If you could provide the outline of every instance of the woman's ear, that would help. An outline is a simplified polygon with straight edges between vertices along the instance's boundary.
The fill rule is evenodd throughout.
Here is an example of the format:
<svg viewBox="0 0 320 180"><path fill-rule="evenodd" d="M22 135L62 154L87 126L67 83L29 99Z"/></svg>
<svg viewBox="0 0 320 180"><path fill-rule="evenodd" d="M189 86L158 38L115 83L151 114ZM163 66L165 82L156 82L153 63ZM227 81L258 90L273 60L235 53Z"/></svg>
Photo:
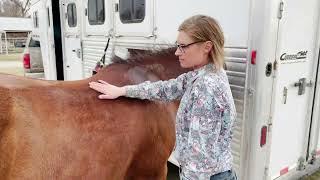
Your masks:
<svg viewBox="0 0 320 180"><path fill-rule="evenodd" d="M209 53L212 49L213 43L210 41L206 41L204 45L204 49L206 53Z"/></svg>

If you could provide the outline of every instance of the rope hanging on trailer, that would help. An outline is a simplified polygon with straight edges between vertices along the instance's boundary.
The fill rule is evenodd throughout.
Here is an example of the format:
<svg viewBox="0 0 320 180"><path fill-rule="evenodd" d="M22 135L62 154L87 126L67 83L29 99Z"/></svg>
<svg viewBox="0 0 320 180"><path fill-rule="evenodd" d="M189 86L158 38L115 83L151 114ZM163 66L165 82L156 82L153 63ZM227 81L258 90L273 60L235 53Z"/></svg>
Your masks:
<svg viewBox="0 0 320 180"><path fill-rule="evenodd" d="M109 37L105 48L104 51L103 55L99 61L97 62L95 67L92 72L92 75L96 74L99 70L105 66L105 58L107 50L109 45L110 39L110 37Z"/></svg>

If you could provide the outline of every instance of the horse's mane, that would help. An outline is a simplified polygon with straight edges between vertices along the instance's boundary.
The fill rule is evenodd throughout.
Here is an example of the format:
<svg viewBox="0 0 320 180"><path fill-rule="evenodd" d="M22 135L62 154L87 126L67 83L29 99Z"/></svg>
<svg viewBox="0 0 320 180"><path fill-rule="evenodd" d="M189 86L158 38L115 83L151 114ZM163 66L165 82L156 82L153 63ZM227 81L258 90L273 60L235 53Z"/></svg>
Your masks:
<svg viewBox="0 0 320 180"><path fill-rule="evenodd" d="M136 84L148 80L154 81L157 80L166 80L178 77L179 75L188 71L188 69L184 69L181 67L177 56L175 56L175 48L166 48L168 49L148 50L142 50L130 49L129 52L130 54L127 59L123 59L117 56L113 56L111 59L111 63L104 68L99 71L96 75L92 77L91 81L98 79L104 79L109 82L113 82L120 86L121 85L126 85L132 83Z"/></svg>
<svg viewBox="0 0 320 180"><path fill-rule="evenodd" d="M174 54L175 50L177 50L173 47L169 47L171 48L162 49L150 50L144 50L130 49L129 51L130 55L127 59L123 59L117 56L113 56L111 60L112 64L119 64L138 65L143 65L147 59L148 63L157 63L157 61L161 61L161 63L167 63L163 61L172 61L172 59L177 59L177 58Z"/></svg>

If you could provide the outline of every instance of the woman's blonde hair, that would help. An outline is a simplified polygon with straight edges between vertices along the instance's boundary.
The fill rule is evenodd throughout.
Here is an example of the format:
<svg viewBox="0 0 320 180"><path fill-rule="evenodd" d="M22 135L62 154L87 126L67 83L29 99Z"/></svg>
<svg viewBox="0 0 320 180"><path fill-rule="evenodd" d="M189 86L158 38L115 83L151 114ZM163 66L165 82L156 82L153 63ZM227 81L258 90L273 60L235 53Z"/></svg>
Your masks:
<svg viewBox="0 0 320 180"><path fill-rule="evenodd" d="M182 31L186 33L195 41L211 41L213 45L211 52L209 53L209 57L210 59L215 65L218 70L222 68L223 68L224 62L224 36L222 31L217 21L213 18L208 16L202 15L196 15L187 19L179 26L178 31Z"/></svg>

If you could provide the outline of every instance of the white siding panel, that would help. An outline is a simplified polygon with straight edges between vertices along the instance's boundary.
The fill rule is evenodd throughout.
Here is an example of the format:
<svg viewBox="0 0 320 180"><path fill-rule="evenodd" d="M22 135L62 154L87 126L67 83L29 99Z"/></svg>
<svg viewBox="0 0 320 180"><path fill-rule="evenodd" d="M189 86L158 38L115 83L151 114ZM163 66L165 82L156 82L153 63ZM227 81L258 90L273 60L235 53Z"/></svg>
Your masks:
<svg viewBox="0 0 320 180"><path fill-rule="evenodd" d="M92 71L94 68L96 64L101 58L102 57L107 43L107 39L104 39L104 41L99 40L95 39L86 39L82 41L83 45L83 54L84 74L85 78L92 76ZM113 44L111 40L110 39L109 47L107 51L105 59L106 61L107 64L108 62L108 60L111 59L112 54L112 50Z"/></svg>
<svg viewBox="0 0 320 180"><path fill-rule="evenodd" d="M241 155L244 154L243 150L243 146L244 142L242 142L243 137L244 113L245 108L244 101L246 87L247 65L247 48L229 48L225 48L225 56L226 70L234 99L235 104L237 112L237 119L234 125L233 134L233 139L231 147L232 147L233 161L233 166L239 177L243 169L241 169L243 160Z"/></svg>

